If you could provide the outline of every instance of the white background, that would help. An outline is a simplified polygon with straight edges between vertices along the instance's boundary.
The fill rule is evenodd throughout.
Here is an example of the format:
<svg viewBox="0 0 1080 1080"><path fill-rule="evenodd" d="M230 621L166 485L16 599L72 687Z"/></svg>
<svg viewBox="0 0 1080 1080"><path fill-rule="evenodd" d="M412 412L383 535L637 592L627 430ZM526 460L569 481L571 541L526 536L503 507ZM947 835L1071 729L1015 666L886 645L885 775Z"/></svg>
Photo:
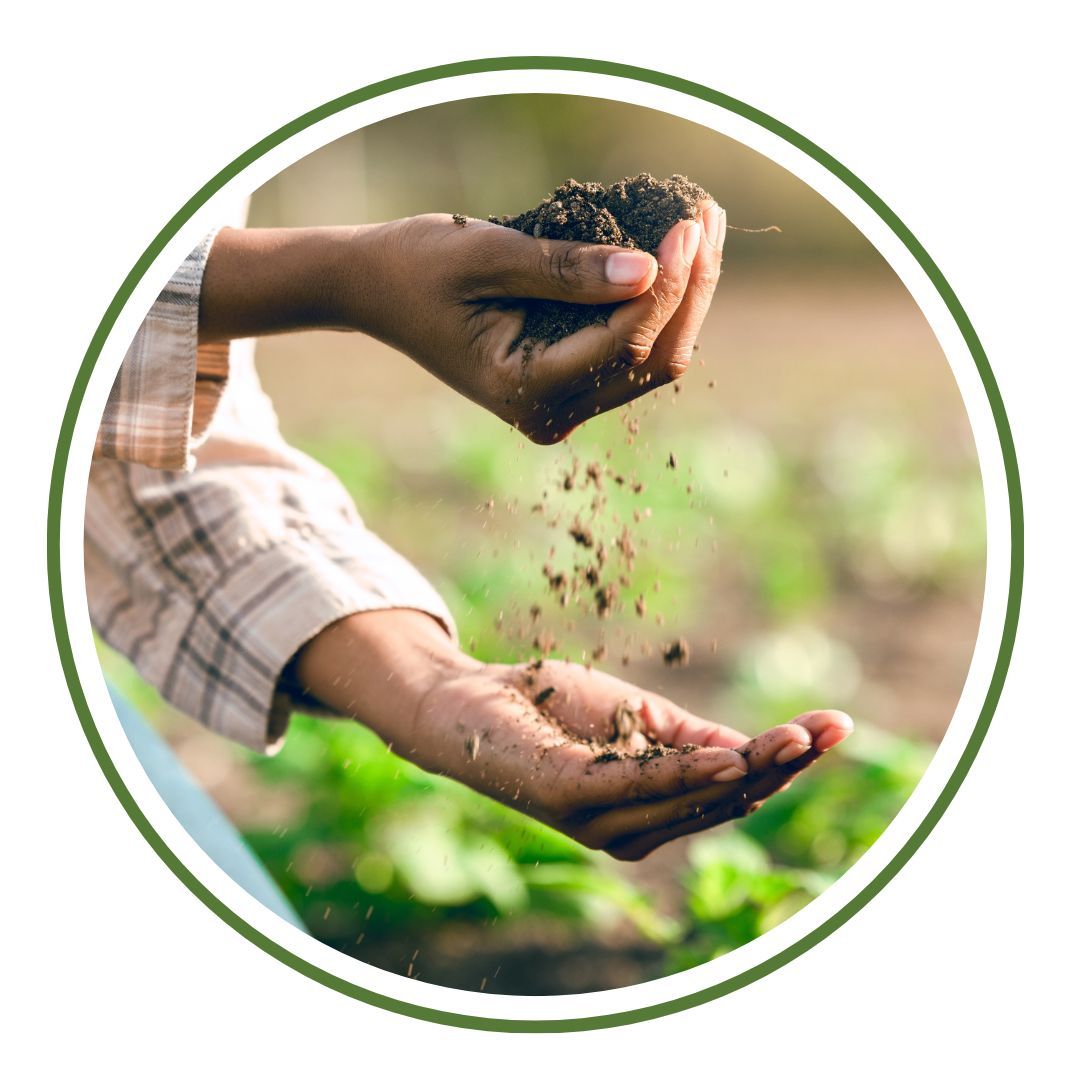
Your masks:
<svg viewBox="0 0 1080 1080"><path fill-rule="evenodd" d="M1076 177L1067 29L1045 3L990 16L982 5L948 15L918 2L887 13L861 5L754 5L754 12L664 5L602 5L598 17L557 5L549 27L529 25L540 9L474 4L425 19L416 4L390 17L310 2L231 11L195 3L150 9L113 4L21 15L6 28L4 213L7 406L3 435L6 489L4 655L10 658L4 798L3 972L10 993L2 1051L21 1075L44 1076L95 1064L113 1076L319 1073L330 1069L478 1077L612 1069L815 1076L942 1074L952 1067L993 1075L1066 1065L1077 953L1072 783L1074 654L1075 534L1069 527L1076 463ZM379 78L450 60L525 52L593 56L658 68L723 90L788 122L846 163L900 214L944 270L983 339L1002 389L1018 445L1028 520L1028 567L1019 644L999 713L973 772L937 830L887 890L825 943L772 976L715 1004L641 1027L566 1036L494 1035L435 1027L366 1008L296 975L242 939L198 903L157 859L119 807L80 733L55 654L45 590L44 523L49 468L63 406L89 337L124 274L167 216L228 159L301 111Z"/></svg>

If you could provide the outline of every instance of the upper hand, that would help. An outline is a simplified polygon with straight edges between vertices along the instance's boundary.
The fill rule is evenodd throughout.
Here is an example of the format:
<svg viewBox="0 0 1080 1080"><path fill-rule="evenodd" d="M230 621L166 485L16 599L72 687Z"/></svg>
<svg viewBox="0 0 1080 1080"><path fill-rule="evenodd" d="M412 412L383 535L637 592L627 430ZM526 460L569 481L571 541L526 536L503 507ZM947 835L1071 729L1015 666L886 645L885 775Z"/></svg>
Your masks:
<svg viewBox="0 0 1080 1080"><path fill-rule="evenodd" d="M585 420L679 377L686 371L719 275L726 222L724 211L711 201L701 207L698 219L678 222L663 240L657 256L616 247L533 238L510 228L471 219L461 227L449 215L433 214L394 221L364 233L363 275L353 288L351 323L401 349L449 385L542 444L560 441ZM620 303L605 324L591 326L554 343L531 345L527 361L522 344L515 344L524 322L520 299L539 298L591 304Z"/></svg>

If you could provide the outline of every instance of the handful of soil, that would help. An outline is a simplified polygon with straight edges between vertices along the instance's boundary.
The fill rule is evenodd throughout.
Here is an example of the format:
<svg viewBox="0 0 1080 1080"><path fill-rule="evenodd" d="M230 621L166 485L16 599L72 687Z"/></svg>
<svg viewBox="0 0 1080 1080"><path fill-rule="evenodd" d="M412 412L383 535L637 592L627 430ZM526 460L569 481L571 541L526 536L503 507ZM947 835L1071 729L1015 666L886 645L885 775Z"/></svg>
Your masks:
<svg viewBox="0 0 1080 1080"><path fill-rule="evenodd" d="M646 173L605 186L598 182L581 183L570 178L537 206L516 216L490 217L490 221L539 238L597 243L647 251L654 255L669 229L680 220L695 217L699 203L711 197L701 186L678 174L662 181ZM588 326L605 323L616 305L583 305L551 300L528 300L524 302L525 321L516 344L552 343Z"/></svg>

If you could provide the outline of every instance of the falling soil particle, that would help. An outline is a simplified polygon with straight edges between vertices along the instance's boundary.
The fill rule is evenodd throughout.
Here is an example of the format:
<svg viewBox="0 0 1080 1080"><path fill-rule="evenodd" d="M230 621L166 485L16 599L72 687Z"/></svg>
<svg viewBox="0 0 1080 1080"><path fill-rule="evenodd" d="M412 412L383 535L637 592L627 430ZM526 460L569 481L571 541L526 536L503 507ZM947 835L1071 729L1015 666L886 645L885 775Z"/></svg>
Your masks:
<svg viewBox="0 0 1080 1080"><path fill-rule="evenodd" d="M467 757L471 761L475 761L478 755L480 744L480 737L478 733L472 732L468 737L465 744Z"/></svg>
<svg viewBox="0 0 1080 1080"><path fill-rule="evenodd" d="M538 238L588 242L642 250L655 254L667 232L680 220L695 218L700 204L710 199L708 192L682 175L675 175L663 181L643 173L606 186L595 182L581 183L570 178L537 206L518 215L493 216L488 220ZM616 305L583 305L547 300L527 301L523 328L515 344L553 342L586 327L606 322Z"/></svg>
<svg viewBox="0 0 1080 1080"><path fill-rule="evenodd" d="M556 688L553 686L549 686L540 691L534 698L534 702L537 706L541 706L556 692Z"/></svg>
<svg viewBox="0 0 1080 1080"><path fill-rule="evenodd" d="M579 545L586 548L592 548L594 544L594 537L591 529L581 523L580 520L575 520L568 531L572 539Z"/></svg>
<svg viewBox="0 0 1080 1080"><path fill-rule="evenodd" d="M607 617L614 606L616 602L618 594L615 585L610 583L597 589L594 594L596 602L596 610L599 617L603 618Z"/></svg>
<svg viewBox="0 0 1080 1080"><path fill-rule="evenodd" d="M678 465L677 458L674 452L670 452L668 458L667 463L667 467L673 470L677 469Z"/></svg>
<svg viewBox="0 0 1080 1080"><path fill-rule="evenodd" d="M690 655L690 646L686 639L680 637L666 646L662 654L664 663L670 666L684 667L689 663Z"/></svg>
<svg viewBox="0 0 1080 1080"><path fill-rule="evenodd" d="M567 576L561 571L555 571L550 565L546 565L541 569L549 584L549 588L554 592L563 592L567 586Z"/></svg>
<svg viewBox="0 0 1080 1080"><path fill-rule="evenodd" d="M643 726L639 711L626 701L620 701L616 707L613 718L614 741L628 741L633 734L642 730Z"/></svg>

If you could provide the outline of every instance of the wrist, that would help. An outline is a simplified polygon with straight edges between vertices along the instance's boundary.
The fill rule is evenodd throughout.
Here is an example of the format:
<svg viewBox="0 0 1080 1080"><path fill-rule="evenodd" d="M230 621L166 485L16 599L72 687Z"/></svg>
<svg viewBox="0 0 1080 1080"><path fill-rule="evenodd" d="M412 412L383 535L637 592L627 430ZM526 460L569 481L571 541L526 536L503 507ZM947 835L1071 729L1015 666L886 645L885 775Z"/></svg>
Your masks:
<svg viewBox="0 0 1080 1080"><path fill-rule="evenodd" d="M360 225L341 230L340 242L333 247L332 290L332 305L342 326L365 333L390 344L395 344L394 328L399 317L403 283L394 283L392 271L395 264L397 221L383 223Z"/></svg>
<svg viewBox="0 0 1080 1080"><path fill-rule="evenodd" d="M368 286L357 278L370 267L371 233L380 226L312 227L308 228L222 229L214 240L205 266L200 297L199 338L201 343L311 329L346 330L360 329L354 297L364 294Z"/></svg>
<svg viewBox="0 0 1080 1080"><path fill-rule="evenodd" d="M393 609L354 614L338 621L315 636L297 655L295 671L298 679L307 692L333 712L363 722L385 740L407 750L420 704L438 684L482 668L482 664L459 650L435 618L415 610Z"/></svg>

